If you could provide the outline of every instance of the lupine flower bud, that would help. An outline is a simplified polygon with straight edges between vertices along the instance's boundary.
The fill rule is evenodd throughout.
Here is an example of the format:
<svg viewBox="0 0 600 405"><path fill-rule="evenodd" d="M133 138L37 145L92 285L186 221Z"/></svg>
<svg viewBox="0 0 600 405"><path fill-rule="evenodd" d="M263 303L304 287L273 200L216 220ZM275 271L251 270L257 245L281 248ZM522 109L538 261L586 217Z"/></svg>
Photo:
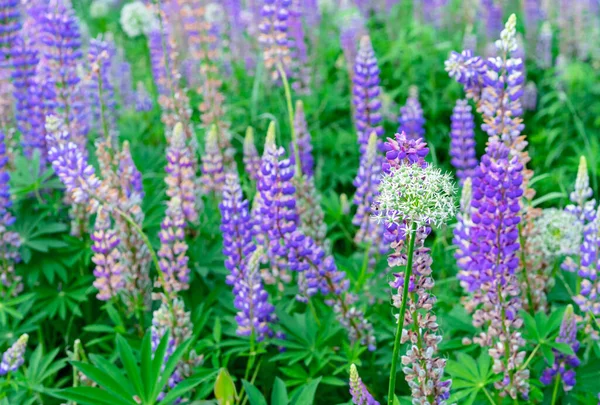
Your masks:
<svg viewBox="0 0 600 405"><path fill-rule="evenodd" d="M198 219L198 213L196 205L196 200L194 180L195 180L194 161L194 157L186 144L182 126L179 122L175 127L169 141L169 146L167 150L167 165L165 169L167 173L165 180L167 187L167 196L171 198L179 197L181 204L181 208L186 220L195 223Z"/></svg>
<svg viewBox="0 0 600 405"><path fill-rule="evenodd" d="M478 163L475 150L474 118L471 112L471 107L466 100L458 100L454 109L451 118L451 139L450 150L451 162L456 170L456 174L461 184L463 183L465 179L472 176Z"/></svg>
<svg viewBox="0 0 600 405"><path fill-rule="evenodd" d="M404 132L407 137L415 139L416 138L424 138L425 131L424 127L425 121L422 108L418 98L418 88L415 86L411 86L406 103L400 110L398 134Z"/></svg>
<svg viewBox="0 0 600 405"><path fill-rule="evenodd" d="M564 391L567 392L573 389L576 383L575 376L575 369L580 365L580 361L576 354L580 346L577 337L577 324L572 305L568 305L561 324L559 335L556 340L557 343L564 343L570 346L575 355L568 355L553 349L555 358L555 362L552 366L545 369L540 380L545 385L551 385L555 377L562 380Z"/></svg>
<svg viewBox="0 0 600 405"><path fill-rule="evenodd" d="M110 73L116 52L115 44L110 41L99 39L92 39L89 46L88 57L91 73L88 86L88 90L91 96L91 103L92 117L95 124L95 129L105 137L112 137L116 129L116 103L114 91L114 86L110 77Z"/></svg>
<svg viewBox="0 0 600 405"><path fill-rule="evenodd" d="M382 119L380 111L381 107L379 82L380 84L379 73L380 73L370 39L367 35L361 38L359 49L354 66L353 89L353 94L354 116L361 153L365 152L369 137L373 131L379 137L383 136L384 130L381 125Z"/></svg>
<svg viewBox="0 0 600 405"><path fill-rule="evenodd" d="M587 163L586 157L582 156L580 158L576 180L574 190L570 194L570 199L572 203L566 207L566 210L576 215L582 220L585 218L589 219L593 214L595 204L595 200L590 200L593 195L593 191L590 186Z"/></svg>
<svg viewBox="0 0 600 405"><path fill-rule="evenodd" d="M248 173L250 179L256 181L258 178L261 163L261 159L258 153L256 146L254 142L254 131L252 127L248 127L246 131L243 147L243 160L246 173Z"/></svg>
<svg viewBox="0 0 600 405"><path fill-rule="evenodd" d="M164 283L163 287L168 292L185 290L189 288L189 273L187 252L188 246L185 240L185 231L186 223L182 208L182 202L179 196L174 196L169 201L165 216L161 224L161 229L159 233L161 244L160 248L157 254L160 259L159 261L160 269L164 278Z"/></svg>
<svg viewBox="0 0 600 405"><path fill-rule="evenodd" d="M379 401L378 403L369 392L359 375L356 367L353 363L350 368L350 393L352 396L352 400L355 405L379 405Z"/></svg>
<svg viewBox="0 0 600 405"><path fill-rule="evenodd" d="M207 135L205 143L205 150L202 159L202 175L204 190L205 193L215 192L216 193L220 193L222 189L224 181L224 174L223 157L220 151L217 138L218 133L216 125L213 125Z"/></svg>
<svg viewBox="0 0 600 405"><path fill-rule="evenodd" d="M5 351L2 357L2 361L0 363L0 376L5 375L10 372L16 371L24 362L24 355L28 339L28 335L23 333L19 338L9 349Z"/></svg>
<svg viewBox="0 0 600 405"><path fill-rule="evenodd" d="M111 222L109 214L107 210L100 207L98 211L94 231L91 236L93 242L92 249L94 253L92 260L96 266L93 273L96 278L93 284L98 290L97 299L106 301L116 296L125 285L122 274L121 254L118 249L120 241L116 231L111 228Z"/></svg>

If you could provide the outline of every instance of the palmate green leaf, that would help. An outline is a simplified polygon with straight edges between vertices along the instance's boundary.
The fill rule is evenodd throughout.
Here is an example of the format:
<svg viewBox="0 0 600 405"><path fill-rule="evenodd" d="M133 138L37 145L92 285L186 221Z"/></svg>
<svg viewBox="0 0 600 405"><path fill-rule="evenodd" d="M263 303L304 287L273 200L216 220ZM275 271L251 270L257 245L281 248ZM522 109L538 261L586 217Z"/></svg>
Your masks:
<svg viewBox="0 0 600 405"><path fill-rule="evenodd" d="M72 388L68 388L60 392L57 396L63 399L70 400L82 405L138 405L136 401L132 398L129 400L124 400L102 389L95 387L76 387Z"/></svg>
<svg viewBox="0 0 600 405"><path fill-rule="evenodd" d="M267 401L261 392L251 383L245 380L241 380L247 395L250 405L267 405Z"/></svg>
<svg viewBox="0 0 600 405"><path fill-rule="evenodd" d="M122 335L117 335L116 340L116 344L120 359L130 380L132 383L136 392L140 397L145 404L149 398L147 397L143 386L139 368L134 356L130 345Z"/></svg>
<svg viewBox="0 0 600 405"><path fill-rule="evenodd" d="M490 356L484 351L477 360L466 354L462 353L457 353L457 360L448 360L445 371L449 374L453 382L452 386L453 388L451 397L449 402L470 403L474 403L475 399L485 390L485 387L500 378L500 376L495 376L491 368L492 362Z"/></svg>
<svg viewBox="0 0 600 405"><path fill-rule="evenodd" d="M115 396L124 400L132 396L126 389L121 386L120 382L116 380L108 374L96 367L88 363L73 361L70 363L105 390Z"/></svg>
<svg viewBox="0 0 600 405"><path fill-rule="evenodd" d="M278 377L276 377L273 385L273 389L271 395L271 405L279 404L283 405L287 405L289 403L287 389L284 382Z"/></svg>

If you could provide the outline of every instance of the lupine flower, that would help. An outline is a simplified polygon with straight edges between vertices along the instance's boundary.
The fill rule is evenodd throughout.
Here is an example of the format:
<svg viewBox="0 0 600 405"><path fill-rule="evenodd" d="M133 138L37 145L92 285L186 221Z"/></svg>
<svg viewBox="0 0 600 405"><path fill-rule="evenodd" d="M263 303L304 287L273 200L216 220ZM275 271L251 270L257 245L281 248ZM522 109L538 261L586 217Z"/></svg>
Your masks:
<svg viewBox="0 0 600 405"><path fill-rule="evenodd" d="M562 380L564 391L567 392L573 389L576 383L575 376L575 369L580 365L580 361L576 354L580 346L577 337L577 322L574 314L572 305L568 305L563 317L560 329L559 335L556 340L557 343L563 343L568 345L573 351L575 355L568 355L553 349L555 360L553 365L545 369L540 380L545 385L551 385L556 377Z"/></svg>
<svg viewBox="0 0 600 405"><path fill-rule="evenodd" d="M94 253L92 260L96 266L93 273L96 278L93 284L98 290L97 299L105 301L117 296L119 292L125 285L122 274L123 270L121 262L121 256L118 247L120 241L116 231L111 228L111 222L108 210L100 208L98 209L94 232L90 235L93 242L92 249Z"/></svg>
<svg viewBox="0 0 600 405"><path fill-rule="evenodd" d="M408 140L404 134L396 134L395 140L390 139L385 145L387 162L383 169L385 173L379 188L380 195L377 200L378 213L374 217L380 222L384 222L386 227L386 239L393 250L388 257L388 266L393 267L407 265L406 236L414 226L417 231L410 237L415 238L415 249L413 254L412 277L405 281L403 273L394 273L394 280L389 284L397 293L393 295L394 306L401 307L404 283L409 281L407 302L407 309L404 315L404 328L400 337L400 343L410 342L410 347L402 359L403 371L410 388L414 404L428 402L442 404L448 399L451 380L442 381L446 360L434 357L442 337L437 334L439 327L432 310L437 298L431 294L434 283L431 266L432 260L428 249L423 245L430 231L430 225L440 225L453 216L455 209L453 199L454 187L449 176L426 164L423 160L427 153L424 143L419 139Z"/></svg>
<svg viewBox="0 0 600 405"><path fill-rule="evenodd" d="M482 0L481 4L480 11L483 15L483 18L485 22L486 32L489 39L493 39L502 28L503 15L502 4L499 0Z"/></svg>
<svg viewBox="0 0 600 405"><path fill-rule="evenodd" d="M291 76L295 79L292 85L295 91L302 95L310 94L311 90L311 74L308 57L308 50L305 37L303 18L303 8L301 2L292 2L289 13L289 44L291 64Z"/></svg>
<svg viewBox="0 0 600 405"><path fill-rule="evenodd" d="M2 260L0 267L0 297L4 298L8 294L15 296L21 292L23 288L20 276L15 273L14 265L20 261L19 248L21 241L20 237L18 233L8 229L13 225L16 219L9 210L12 205L9 184L10 176L7 169L8 157L6 153L6 147L4 135L0 129L0 257Z"/></svg>
<svg viewBox="0 0 600 405"><path fill-rule="evenodd" d="M145 5L142 1L133 1L135 2L125 4L121 10L120 19L121 27L128 37L134 38L143 34L147 35L154 30L156 30L159 24L155 16L152 12L149 7Z"/></svg>
<svg viewBox="0 0 600 405"><path fill-rule="evenodd" d="M120 179L121 191L124 197L131 201L140 203L144 196L142 180L142 175L135 165L132 158L130 150L129 142L125 141L122 146L120 151L117 156L118 164L117 174L119 179Z"/></svg>
<svg viewBox="0 0 600 405"><path fill-rule="evenodd" d="M552 37L553 39L552 29L550 24L547 20L542 26L538 39L536 46L536 58L538 66L543 69L549 69L552 65Z"/></svg>
<svg viewBox="0 0 600 405"><path fill-rule="evenodd" d="M297 146L298 148L298 153L300 160L301 173L308 177L312 177L314 173L314 158L312 153L313 149L311 142L311 135L308 129L303 104L301 100L298 100L296 104L294 119L294 127L297 140L297 145L292 145L291 149ZM292 157L296 155L292 152L290 152Z"/></svg>
<svg viewBox="0 0 600 405"><path fill-rule="evenodd" d="M580 267L573 266L577 271L579 277L581 277L581 287L579 293L573 299L575 303L579 306L582 312L586 312L590 311L597 317L600 313L600 282L597 277L600 266L600 262L598 259L600 248L600 209L595 212L595 217L584 225L583 241L580 248Z"/></svg>
<svg viewBox="0 0 600 405"><path fill-rule="evenodd" d="M0 35L0 68L4 68L4 59L16 39L18 32L21 28L21 20L20 5L18 0L3 0L0 4L0 24L1 28Z"/></svg>
<svg viewBox="0 0 600 405"><path fill-rule="evenodd" d="M114 133L116 129L116 103L113 84L109 75L116 51L114 44L108 41L100 39L91 39L88 52L88 62L90 65L91 74L89 82L89 91L92 98L91 103L92 117L96 125L96 131L103 133L104 137L111 137Z"/></svg>
<svg viewBox="0 0 600 405"><path fill-rule="evenodd" d="M24 355L26 347L28 340L28 335L23 333L19 338L8 350L6 350L2 356L2 360L0 363L0 376L5 375L10 372L16 371L24 362Z"/></svg>
<svg viewBox="0 0 600 405"><path fill-rule="evenodd" d="M176 298L168 305L166 296L160 296L162 302L160 308L153 312L151 331L151 342L153 351L155 351L160 341L167 331L169 331L169 338L164 359L162 365L166 364L168 360L180 344L192 337L193 326L190 317L190 312L186 312L183 300ZM192 367L199 365L202 361L202 357L197 356L193 349L188 355L185 360L180 360L176 367L167 384L169 390L173 388L179 383L192 374ZM157 399L161 400L165 396L166 392L162 392Z"/></svg>
<svg viewBox="0 0 600 405"><path fill-rule="evenodd" d="M163 287L168 292L186 290L189 288L189 273L187 252L188 246L185 240L185 235L186 221L182 206L182 201L178 195L170 197L164 219L161 223L161 229L159 233L159 238L161 242L160 248L157 253L159 260L160 270L164 279L164 283Z"/></svg>
<svg viewBox="0 0 600 405"><path fill-rule="evenodd" d="M595 213L595 200L591 199L593 195L593 191L590 186L590 184L586 158L582 155L580 158L576 180L574 190L570 194L570 200L572 204L567 205L566 210L574 214L582 221L586 220L590 221L593 217Z"/></svg>
<svg viewBox="0 0 600 405"><path fill-rule="evenodd" d="M173 130L169 140L169 146L167 150L167 165L165 169L167 173L165 181L167 185L167 196L171 198L178 197L182 204L181 209L186 219L191 222L196 222L198 219L198 214L196 206L196 196L194 192L195 188L194 184L195 172L193 164L194 158L191 154L190 150L186 145L182 124L177 124Z"/></svg>
<svg viewBox="0 0 600 405"><path fill-rule="evenodd" d="M519 266L518 251L520 247L518 226L520 219L523 174L523 166L516 156L511 156L509 148L497 140L492 140L473 178L473 191L470 210L471 222L468 226L469 240L459 245L458 264L461 270L458 277L466 291L471 294L467 309L474 312L473 322L476 327L483 327L484 331L473 340L483 347L488 347L488 352L494 360L494 372L503 374L504 378L495 384L503 396L507 394L516 399L520 393L524 398L528 397L529 387L528 383L529 371L521 368L526 353L520 349L525 343L519 330L523 322L519 315L519 311L522 307L518 280L515 272ZM500 321L503 325L502 329L497 327Z"/></svg>
<svg viewBox="0 0 600 405"><path fill-rule="evenodd" d="M56 113L64 122L73 143L79 147L82 153L86 154L88 126L87 105L84 101L85 97L84 91L78 72L78 66L81 62L82 57L80 28L76 15L69 1L65 0L51 0L41 16L40 27L40 40L43 57L40 63L45 81L50 84L45 99L46 104L56 105Z"/></svg>
<svg viewBox="0 0 600 405"><path fill-rule="evenodd" d="M410 89L406 104L400 110L398 134L403 132L410 138L424 138L425 131L424 127L425 121L423 117L423 111L420 103L418 99L418 91L417 87L413 86Z"/></svg>
<svg viewBox="0 0 600 405"><path fill-rule="evenodd" d="M207 135L205 142L205 149L202 158L202 181L205 193L214 192L218 194L221 192L224 181L224 174L223 157L220 151L217 138L217 127L213 125Z"/></svg>
<svg viewBox="0 0 600 405"><path fill-rule="evenodd" d="M304 175L300 176L294 176L293 183L296 189L297 197L297 210L300 222L299 227L301 232L305 235L311 238L320 246L325 250L328 250L329 244L326 239L327 229L327 225L324 219L324 213L321 204L321 197L316 187L314 178Z"/></svg>
<svg viewBox="0 0 600 405"><path fill-rule="evenodd" d="M365 33L365 23L363 18L358 11L354 12L347 10L343 10L344 19L338 24L340 31L340 42L350 79L352 80L354 76L354 66L357 56L358 51L357 46L359 40Z"/></svg>
<svg viewBox="0 0 600 405"><path fill-rule="evenodd" d="M474 118L471 112L471 107L466 100L458 100L454 109L451 118L451 139L450 148L451 164L455 167L457 176L462 184L466 178L471 177L478 163L475 150Z"/></svg>
<svg viewBox="0 0 600 405"><path fill-rule="evenodd" d="M369 138L373 131L379 137L383 136L384 131L381 125L382 119L380 112L381 106L379 80L379 69L369 36L363 36L361 39L358 53L356 58L353 81L353 95L354 117L361 153L364 154L366 149Z"/></svg>
<svg viewBox="0 0 600 405"><path fill-rule="evenodd" d="M379 405L379 402L376 401L370 393L360 377L356 367L353 363L350 368L350 393L352 396L352 400L355 405Z"/></svg>
<svg viewBox="0 0 600 405"><path fill-rule="evenodd" d="M255 181L258 179L261 163L261 159L258 153L256 146L254 142L254 131L252 127L248 127L246 131L243 147L243 160L246 173L248 173L249 178Z"/></svg>
<svg viewBox="0 0 600 405"><path fill-rule="evenodd" d="M485 62L479 57L473 55L472 49L466 49L459 53L453 51L445 62L445 69L448 73L450 77L455 79L458 83L463 84L467 99L472 99L477 103L480 99L486 71Z"/></svg>
<svg viewBox="0 0 600 405"><path fill-rule="evenodd" d="M522 100L522 104L524 109L530 111L535 111L537 106L537 87L535 82L531 81L526 84L524 90Z"/></svg>
<svg viewBox="0 0 600 405"><path fill-rule="evenodd" d="M111 80L117 85L120 99L121 108L128 109L132 109L136 104L136 94L132 88L133 80L131 66L131 64L125 60L122 54L122 51L117 51L117 63L115 63L111 73Z"/></svg>
<svg viewBox="0 0 600 405"><path fill-rule="evenodd" d="M47 117L46 130L48 132L47 139L47 143L49 147L48 156L54 170L65 186L67 191L72 199L76 203L85 203L89 202L91 196L95 195L101 183L96 175L94 167L89 164L86 156L76 144L69 139L69 133L61 128L59 120L53 116Z"/></svg>
<svg viewBox="0 0 600 405"><path fill-rule="evenodd" d="M145 112L152 111L153 107L153 101L151 96L149 92L147 91L143 82L138 82L135 93L135 105L136 111L141 112Z"/></svg>
<svg viewBox="0 0 600 405"><path fill-rule="evenodd" d="M273 80L277 80L279 76L276 65L280 64L282 69L289 69L291 61L289 46L288 31L288 21L292 0L263 0L263 4L261 12L261 21L259 25L259 29L260 33L258 38L263 48L263 57L265 68L271 72L271 76Z"/></svg>
<svg viewBox="0 0 600 405"><path fill-rule="evenodd" d="M353 184L356 188L356 192L353 199L353 203L357 205L357 211L352 221L353 225L360 227L355 236L356 243L363 243L368 245L370 265L371 269L375 264L375 257L377 253L385 253L387 249L383 240L384 227L371 220L371 207L378 194L378 188L380 181L381 174L380 163L381 159L377 153L378 140L375 131L371 135L365 152L361 158L358 172Z"/></svg>
<svg viewBox="0 0 600 405"><path fill-rule="evenodd" d="M304 273L300 279L300 298L304 300L319 292L332 298L325 301L334 309L341 324L347 328L351 341L357 341L368 346L371 351L375 349L375 341L372 327L364 318L364 314L353 306L356 297L346 293L349 283L343 272L339 271L332 256L327 256L322 248L311 238L298 231L298 219L295 190L292 180L294 176L294 166L289 159L280 159L285 152L283 148L278 148L275 143L275 126L272 122L268 130L259 178L257 185L259 198L255 216L262 236L258 241L263 244L273 272L277 274L290 270Z"/></svg>

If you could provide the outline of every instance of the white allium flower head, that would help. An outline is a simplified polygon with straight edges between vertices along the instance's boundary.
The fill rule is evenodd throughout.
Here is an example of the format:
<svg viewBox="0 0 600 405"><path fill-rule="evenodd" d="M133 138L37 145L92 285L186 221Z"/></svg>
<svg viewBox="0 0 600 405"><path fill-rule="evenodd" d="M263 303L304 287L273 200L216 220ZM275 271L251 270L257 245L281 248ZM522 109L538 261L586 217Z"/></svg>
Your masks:
<svg viewBox="0 0 600 405"><path fill-rule="evenodd" d="M421 226L425 225L436 226L442 225L456 214L456 206L454 200L455 188L451 176L434 167L429 165L423 168L418 165L403 165L393 169L382 177L379 187L379 195L376 202L374 218L379 221L387 221L399 224L404 221Z"/></svg>
<svg viewBox="0 0 600 405"><path fill-rule="evenodd" d="M142 34L145 35L158 28L159 25L156 17L150 9L140 1L136 1L127 4L122 8L120 18L120 23L124 32L125 32L128 37L134 38Z"/></svg>
<svg viewBox="0 0 600 405"><path fill-rule="evenodd" d="M583 226L576 216L572 213L554 208L544 209L541 216L535 219L534 224L534 232L532 236L532 244L542 252L547 258L555 258L562 255L578 254L582 240Z"/></svg>
<svg viewBox="0 0 600 405"><path fill-rule="evenodd" d="M513 52L517 49L518 45L516 37L516 15L512 13L505 25L504 29L500 35L500 39L495 42L496 47L499 51L508 53Z"/></svg>

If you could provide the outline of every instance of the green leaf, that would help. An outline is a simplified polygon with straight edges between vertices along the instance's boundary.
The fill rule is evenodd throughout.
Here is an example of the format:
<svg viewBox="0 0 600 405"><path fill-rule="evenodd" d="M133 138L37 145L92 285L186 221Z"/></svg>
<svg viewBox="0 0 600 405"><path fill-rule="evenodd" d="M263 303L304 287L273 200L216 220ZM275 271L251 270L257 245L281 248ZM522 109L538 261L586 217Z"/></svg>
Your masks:
<svg viewBox="0 0 600 405"><path fill-rule="evenodd" d="M144 389L144 393L146 398L150 396L155 380L152 380L152 358L151 335L148 333L146 333L143 339L141 347L141 376Z"/></svg>
<svg viewBox="0 0 600 405"><path fill-rule="evenodd" d="M196 387L200 384L213 377L215 373L208 371L210 372L198 373L189 377L182 381L178 384L166 394L164 398L158 403L161 405L170 405L178 399L184 394L190 391Z"/></svg>
<svg viewBox="0 0 600 405"><path fill-rule="evenodd" d="M284 382L278 377L276 377L274 382L273 389L271 396L271 405L287 405L289 402L287 390Z"/></svg>
<svg viewBox="0 0 600 405"><path fill-rule="evenodd" d="M550 345L544 344L541 347L542 352L548 364L553 364L555 359L555 356L553 351Z"/></svg>
<svg viewBox="0 0 600 405"><path fill-rule="evenodd" d="M245 380L242 380L242 383L246 391L250 405L267 405L267 401L261 392L251 383Z"/></svg>
<svg viewBox="0 0 600 405"><path fill-rule="evenodd" d="M569 344L565 343L557 342L550 342L552 343L548 343L548 345L560 352L571 356L575 354L572 348Z"/></svg>
<svg viewBox="0 0 600 405"><path fill-rule="evenodd" d="M190 346L193 340L194 339L188 339L178 346L176 350L170 355L168 360L161 372L161 377L158 384L155 388L153 394L153 398L156 398L160 391L164 389L167 384L177 365L184 354L188 352Z"/></svg>
<svg viewBox="0 0 600 405"><path fill-rule="evenodd" d="M74 401L81 405L138 405L133 399L129 400L124 400L111 394L106 391L96 387L76 387L72 388L67 388L56 395L59 397L68 400Z"/></svg>
<svg viewBox="0 0 600 405"><path fill-rule="evenodd" d="M312 381L306 385L304 387L300 392L299 395L292 399L291 405L312 405L314 402L314 397L316 393L317 388L321 380L321 376L315 380Z"/></svg>
<svg viewBox="0 0 600 405"><path fill-rule="evenodd" d="M148 399L145 394L142 383L139 369L131 348L129 344L122 335L117 335L116 339L117 343L117 348L122 363L131 382L132 382L136 392L145 403Z"/></svg>
<svg viewBox="0 0 600 405"><path fill-rule="evenodd" d="M70 363L78 369L89 378L94 381L105 390L115 396L126 400L130 395L119 383L106 373L90 364L76 361Z"/></svg>
<svg viewBox="0 0 600 405"><path fill-rule="evenodd" d="M226 369L221 368L215 382L214 389L214 394L220 405L233 405L237 396L237 393L235 385L231 377Z"/></svg>

